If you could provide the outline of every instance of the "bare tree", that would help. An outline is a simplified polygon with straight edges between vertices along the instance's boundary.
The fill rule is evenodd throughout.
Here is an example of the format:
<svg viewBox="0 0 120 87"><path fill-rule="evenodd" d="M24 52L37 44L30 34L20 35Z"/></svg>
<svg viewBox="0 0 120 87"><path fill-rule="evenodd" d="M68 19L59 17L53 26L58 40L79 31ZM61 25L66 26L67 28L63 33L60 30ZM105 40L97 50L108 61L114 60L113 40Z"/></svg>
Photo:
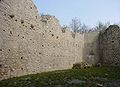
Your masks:
<svg viewBox="0 0 120 87"><path fill-rule="evenodd" d="M94 32L98 31L98 32L103 30L107 29L107 28L110 24L110 22L104 23L103 23L99 21L97 25L96 26L92 28L88 28L88 26L86 26L86 25L81 23L81 22L78 18L74 18L73 17L72 22L70 25L71 30L75 33L77 32L82 34L83 33L88 33L86 32L90 33L88 32Z"/></svg>
<svg viewBox="0 0 120 87"><path fill-rule="evenodd" d="M110 24L110 22L105 23L105 24L101 22L97 22L99 23L95 26L95 30L97 31L101 31L107 29L107 28Z"/></svg>
<svg viewBox="0 0 120 87"><path fill-rule="evenodd" d="M73 17L72 22L70 25L71 30L76 33L76 32L80 32L81 24L80 20L78 18L74 18Z"/></svg>
<svg viewBox="0 0 120 87"><path fill-rule="evenodd" d="M73 17L72 22L70 25L71 30L75 33L77 32L80 33L84 33L88 32L88 28L84 23L82 24L80 20L78 18L74 18Z"/></svg>
<svg viewBox="0 0 120 87"><path fill-rule="evenodd" d="M88 28L84 23L81 27L80 31L81 30L80 34L81 33L87 33L88 32Z"/></svg>

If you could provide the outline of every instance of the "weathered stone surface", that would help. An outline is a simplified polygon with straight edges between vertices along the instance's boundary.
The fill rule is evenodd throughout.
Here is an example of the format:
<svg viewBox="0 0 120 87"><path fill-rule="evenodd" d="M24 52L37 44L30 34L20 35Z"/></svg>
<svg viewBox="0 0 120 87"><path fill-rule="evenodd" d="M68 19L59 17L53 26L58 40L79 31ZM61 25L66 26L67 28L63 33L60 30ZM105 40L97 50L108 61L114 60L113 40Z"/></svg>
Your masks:
<svg viewBox="0 0 120 87"><path fill-rule="evenodd" d="M0 79L4 79L12 77L41 72L46 71L65 69L71 68L73 64L74 63L78 61L82 62L82 54L84 35L77 34L75 38L72 37L71 32L66 29L64 33L62 32L61 27L58 20L53 16L45 15L40 17L38 14L37 10L32 0L3 0L1 1L0 2L0 66L1 64L0 71ZM7 65L7 67L1 67L4 66Z"/></svg>
<svg viewBox="0 0 120 87"><path fill-rule="evenodd" d="M39 16L35 5L34 5L32 0L1 0L0 3L0 80L17 76L42 72L54 70L69 69L77 62L82 62L84 61L89 63L90 64L97 64L99 61L99 51L98 49L99 45L98 36L99 38L99 33L97 32L85 34L76 34L74 38L72 35L74 35L69 31L67 27L63 30L62 29L60 25L58 20L53 16L46 15L40 16ZM119 46L117 43L116 45L117 49ZM116 48L115 54L118 52ZM108 60L104 56L105 61ZM119 61L117 56L116 58L118 59L115 59ZM116 33L113 34L117 34L117 31Z"/></svg>
<svg viewBox="0 0 120 87"><path fill-rule="evenodd" d="M118 26L116 25L110 25L112 26L108 26L110 27L105 30L106 31L101 32L100 37L99 41L100 39L100 56L102 64L106 66L119 66L120 64L120 48L119 50L120 46L120 30Z"/></svg>

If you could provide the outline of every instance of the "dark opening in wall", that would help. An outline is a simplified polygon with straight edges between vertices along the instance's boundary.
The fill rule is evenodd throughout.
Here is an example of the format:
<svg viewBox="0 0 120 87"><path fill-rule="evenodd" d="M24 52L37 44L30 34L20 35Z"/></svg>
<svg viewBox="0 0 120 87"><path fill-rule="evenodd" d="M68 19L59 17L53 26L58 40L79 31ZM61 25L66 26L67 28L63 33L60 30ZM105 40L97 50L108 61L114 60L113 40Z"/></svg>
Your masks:
<svg viewBox="0 0 120 87"><path fill-rule="evenodd" d="M44 45L41 46L44 47Z"/></svg>
<svg viewBox="0 0 120 87"><path fill-rule="evenodd" d="M51 32L50 30L49 32Z"/></svg>
<svg viewBox="0 0 120 87"><path fill-rule="evenodd" d="M2 64L0 64L0 68L2 68Z"/></svg>
<svg viewBox="0 0 120 87"><path fill-rule="evenodd" d="M111 42L114 43L114 41Z"/></svg>
<svg viewBox="0 0 120 87"><path fill-rule="evenodd" d="M19 38L19 35L18 36Z"/></svg>
<svg viewBox="0 0 120 87"><path fill-rule="evenodd" d="M17 22L17 18L15 21Z"/></svg>
<svg viewBox="0 0 120 87"><path fill-rule="evenodd" d="M15 70L12 68L9 70L13 72Z"/></svg>
<svg viewBox="0 0 120 87"><path fill-rule="evenodd" d="M23 59L23 57L20 58Z"/></svg>
<svg viewBox="0 0 120 87"><path fill-rule="evenodd" d="M21 20L21 24L25 23L24 22L24 20Z"/></svg>
<svg viewBox="0 0 120 87"><path fill-rule="evenodd" d="M3 50L1 49L0 49L1 52Z"/></svg>
<svg viewBox="0 0 120 87"><path fill-rule="evenodd" d="M40 51L39 54L42 54Z"/></svg>
<svg viewBox="0 0 120 87"><path fill-rule="evenodd" d="M10 16L9 14L10 18L14 18L15 17L12 13Z"/></svg>
<svg viewBox="0 0 120 87"><path fill-rule="evenodd" d="M10 31L10 34L12 34L12 31Z"/></svg>
<svg viewBox="0 0 120 87"><path fill-rule="evenodd" d="M25 36L21 37L24 38L24 37Z"/></svg>
<svg viewBox="0 0 120 87"><path fill-rule="evenodd" d="M20 69L23 70L23 68Z"/></svg>
<svg viewBox="0 0 120 87"><path fill-rule="evenodd" d="M5 31L4 29L3 31Z"/></svg>
<svg viewBox="0 0 120 87"><path fill-rule="evenodd" d="M51 35L54 36L54 34Z"/></svg>
<svg viewBox="0 0 120 87"><path fill-rule="evenodd" d="M32 7L29 8L32 9Z"/></svg>
<svg viewBox="0 0 120 87"><path fill-rule="evenodd" d="M57 36L56 38L58 39L60 37Z"/></svg>
<svg viewBox="0 0 120 87"><path fill-rule="evenodd" d="M31 26L29 27L33 28L35 27L31 24Z"/></svg>
<svg viewBox="0 0 120 87"><path fill-rule="evenodd" d="M10 49L7 50L10 51Z"/></svg>

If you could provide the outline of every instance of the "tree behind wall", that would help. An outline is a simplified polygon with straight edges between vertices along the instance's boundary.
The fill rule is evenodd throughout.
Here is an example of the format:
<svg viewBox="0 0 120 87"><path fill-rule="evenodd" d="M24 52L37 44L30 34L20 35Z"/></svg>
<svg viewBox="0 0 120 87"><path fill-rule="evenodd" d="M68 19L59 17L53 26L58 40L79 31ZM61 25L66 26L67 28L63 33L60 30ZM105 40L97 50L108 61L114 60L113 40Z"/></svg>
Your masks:
<svg viewBox="0 0 120 87"><path fill-rule="evenodd" d="M76 33L77 32L79 32L81 27L81 23L79 19L77 18L73 18L71 23L70 26L71 30Z"/></svg>
<svg viewBox="0 0 120 87"><path fill-rule="evenodd" d="M101 31L107 29L107 28L110 24L110 22L104 23L103 23L99 21L97 25L95 26L94 30L97 31Z"/></svg>
<svg viewBox="0 0 120 87"><path fill-rule="evenodd" d="M80 20L76 17L77 18L73 18L71 24L70 23L70 27L72 31L72 32L77 33L77 32L82 34L83 33L89 32L88 31L88 27L84 24L82 24Z"/></svg>

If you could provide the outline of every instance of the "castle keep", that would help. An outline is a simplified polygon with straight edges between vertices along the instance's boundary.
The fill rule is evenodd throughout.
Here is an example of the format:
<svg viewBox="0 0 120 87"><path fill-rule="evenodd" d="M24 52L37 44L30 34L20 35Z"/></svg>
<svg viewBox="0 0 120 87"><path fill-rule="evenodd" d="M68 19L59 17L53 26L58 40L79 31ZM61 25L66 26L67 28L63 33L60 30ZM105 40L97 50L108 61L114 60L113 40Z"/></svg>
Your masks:
<svg viewBox="0 0 120 87"><path fill-rule="evenodd" d="M58 70L68 69L72 68L73 64L78 62L82 62L84 61L94 65L100 62L104 65L120 65L120 49L119 51L120 43L120 31L118 26L111 26L107 29L101 33L97 32L88 33L84 34L78 34L77 32L74 38L68 28L62 29L60 25L58 20L53 16L43 15L45 16L39 16L37 10L37 9L32 0L0 0L0 80L12 77L30 74L38 73L47 71Z"/></svg>

